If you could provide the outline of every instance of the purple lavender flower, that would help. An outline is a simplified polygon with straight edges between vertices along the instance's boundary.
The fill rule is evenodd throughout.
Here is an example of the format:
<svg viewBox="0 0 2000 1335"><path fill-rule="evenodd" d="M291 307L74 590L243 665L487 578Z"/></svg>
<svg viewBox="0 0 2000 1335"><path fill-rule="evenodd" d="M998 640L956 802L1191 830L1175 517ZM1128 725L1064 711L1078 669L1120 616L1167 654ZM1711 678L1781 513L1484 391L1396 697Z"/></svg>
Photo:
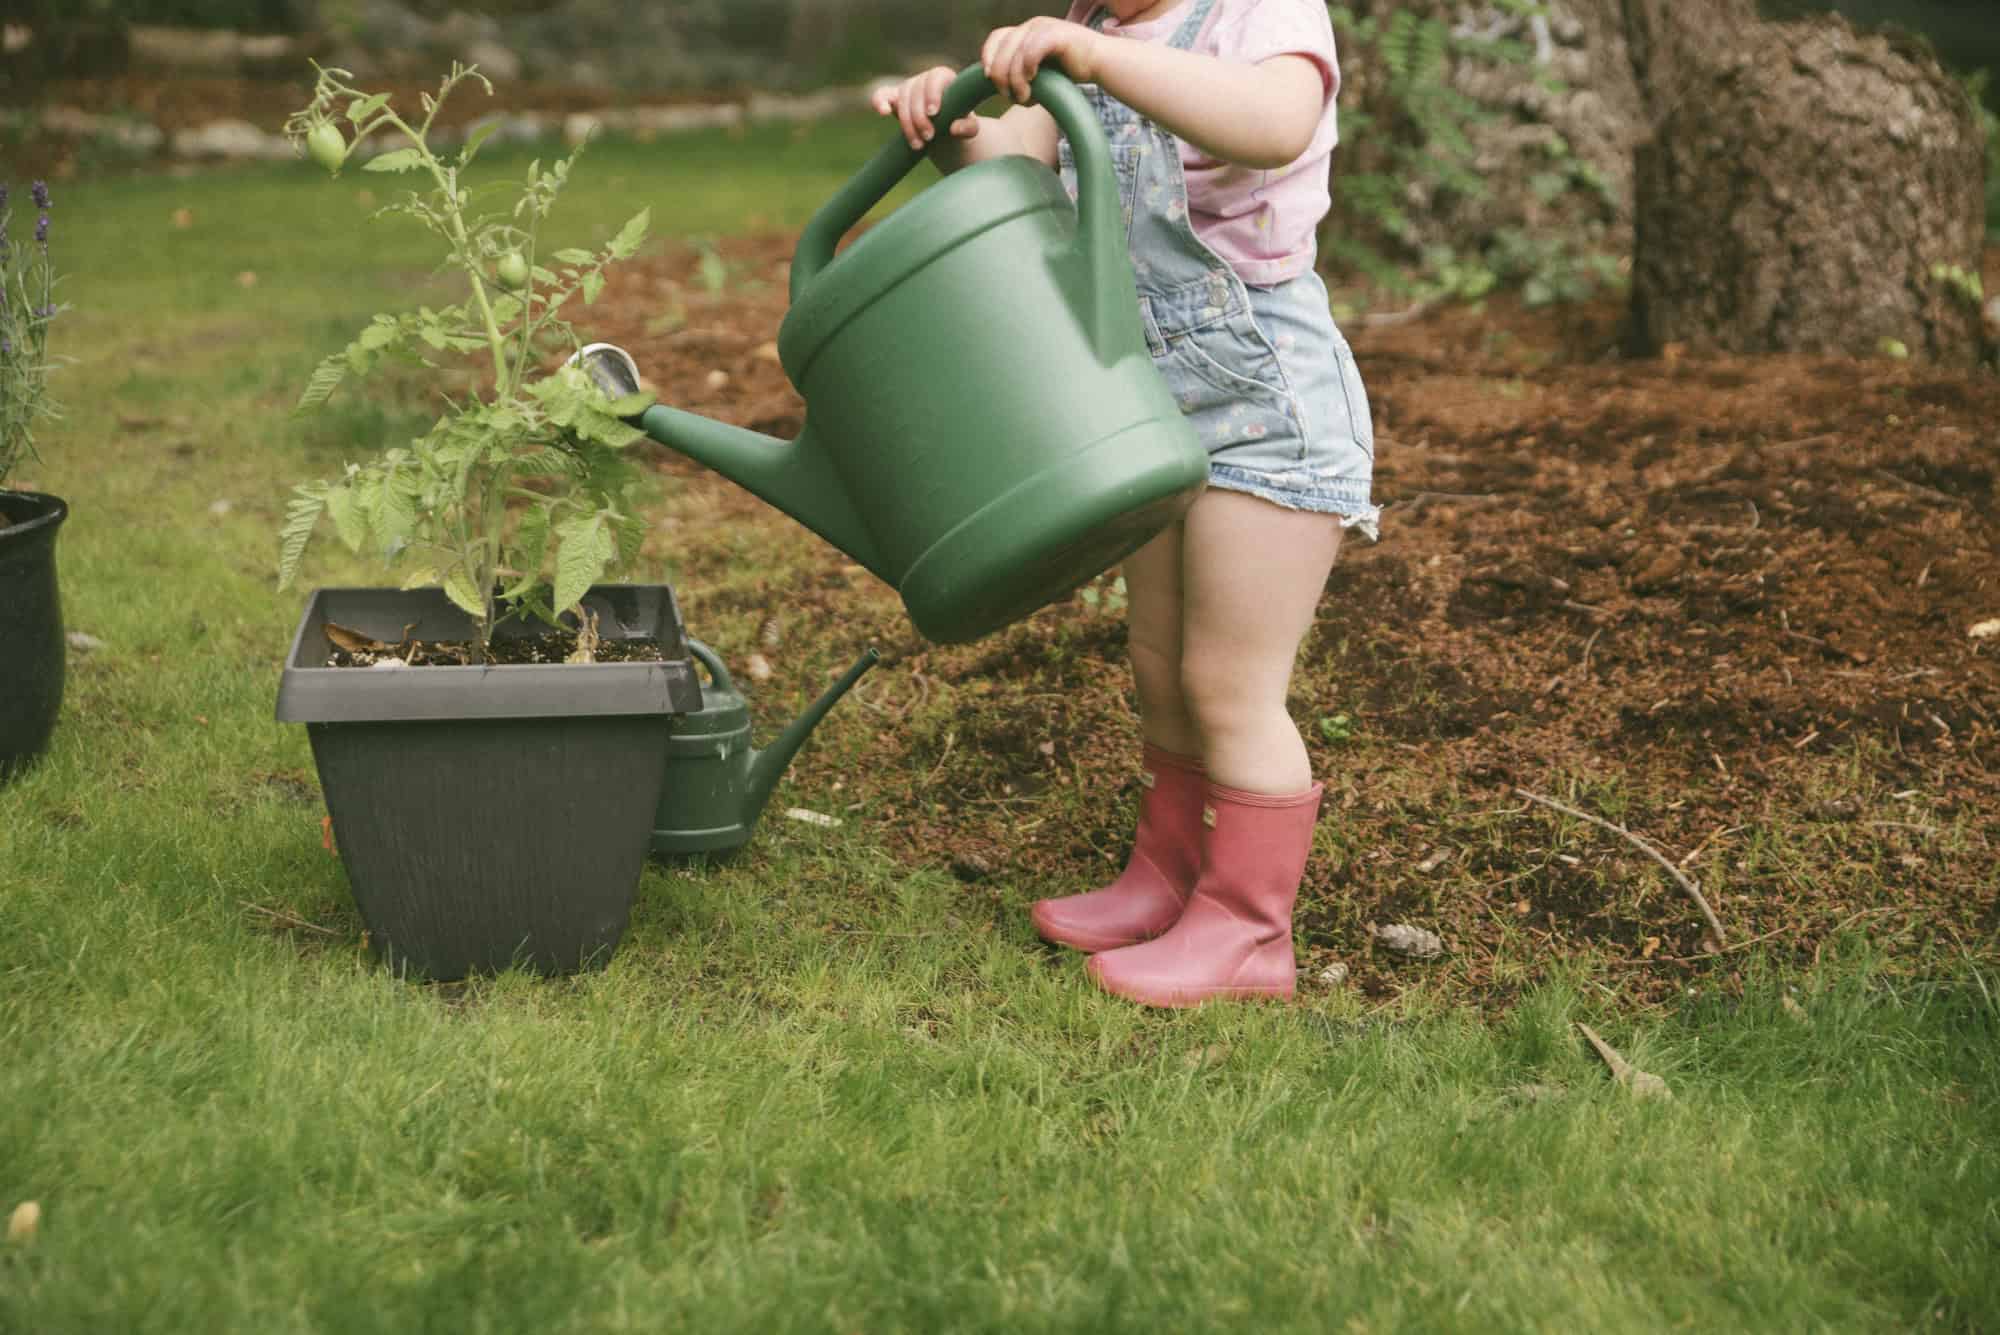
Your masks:
<svg viewBox="0 0 2000 1335"><path fill-rule="evenodd" d="M7 206L9 194L8 186L4 182L0 182L0 215L4 215L7 211Z"/></svg>
<svg viewBox="0 0 2000 1335"><path fill-rule="evenodd" d="M11 355L13 350L11 339L0 335L0 356Z"/></svg>
<svg viewBox="0 0 2000 1335"><path fill-rule="evenodd" d="M34 235L35 241L46 249L50 222L49 213L43 212L39 216Z"/></svg>
<svg viewBox="0 0 2000 1335"><path fill-rule="evenodd" d="M31 187L31 196L37 208L43 210L48 210L51 206L51 200L50 193L45 182L41 180L35 180Z"/></svg>

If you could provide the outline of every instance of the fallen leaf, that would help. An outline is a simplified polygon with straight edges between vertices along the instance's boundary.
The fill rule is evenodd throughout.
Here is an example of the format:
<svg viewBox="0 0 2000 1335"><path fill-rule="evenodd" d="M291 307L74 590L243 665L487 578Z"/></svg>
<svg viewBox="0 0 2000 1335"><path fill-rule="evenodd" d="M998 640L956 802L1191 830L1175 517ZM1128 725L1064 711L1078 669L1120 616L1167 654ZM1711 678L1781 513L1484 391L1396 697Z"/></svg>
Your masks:
<svg viewBox="0 0 2000 1335"><path fill-rule="evenodd" d="M1969 628L1968 632L1969 638L1984 639L2000 635L2000 617L1979 622Z"/></svg>
<svg viewBox="0 0 2000 1335"><path fill-rule="evenodd" d="M325 632L329 641L339 648L351 653L376 652L390 647L384 643L353 629L328 620L324 625Z"/></svg>
<svg viewBox="0 0 2000 1335"><path fill-rule="evenodd" d="M188 229L194 224L194 214L192 210L182 207L174 210L171 215L171 221L173 226L178 229Z"/></svg>
<svg viewBox="0 0 2000 1335"><path fill-rule="evenodd" d="M81 651L88 652L102 650L109 647L107 643L85 631L73 630L66 633L65 640L69 647Z"/></svg>
<svg viewBox="0 0 2000 1335"><path fill-rule="evenodd" d="M1640 958L1648 960L1652 959L1662 943L1661 938L1657 936L1647 936L1644 941Z"/></svg>
<svg viewBox="0 0 2000 1335"><path fill-rule="evenodd" d="M1453 850L1446 848L1441 848L1433 852L1417 865L1416 870L1421 874L1429 874L1434 872L1453 856Z"/></svg>
<svg viewBox="0 0 2000 1335"><path fill-rule="evenodd" d="M1345 984L1349 976L1349 967L1345 962L1335 961L1319 972L1316 980L1322 985L1330 988L1339 987Z"/></svg>
<svg viewBox="0 0 2000 1335"><path fill-rule="evenodd" d="M1610 1070L1616 1082L1626 1087L1635 1099L1672 1098L1672 1093L1666 1082L1656 1075L1634 1067L1606 1042L1588 1025L1578 1020L1577 1026Z"/></svg>
<svg viewBox="0 0 2000 1335"><path fill-rule="evenodd" d="M1809 1017L1805 1009L1790 994L1783 994L1781 998L1781 1007L1791 1018L1801 1023L1809 1023Z"/></svg>
<svg viewBox="0 0 2000 1335"><path fill-rule="evenodd" d="M1443 943L1438 935L1425 929L1404 924L1397 924L1386 927L1373 928L1373 935L1386 949L1411 959L1426 960L1435 958L1443 952Z"/></svg>
<svg viewBox="0 0 2000 1335"><path fill-rule="evenodd" d="M38 1232L42 1212L38 1202L31 1200L21 1202L12 1212L8 1221L7 1238L9 1243L24 1244L33 1240Z"/></svg>
<svg viewBox="0 0 2000 1335"><path fill-rule="evenodd" d="M769 680L773 674L772 666L763 654L752 652L746 661L746 673L753 681L762 682Z"/></svg>
<svg viewBox="0 0 2000 1335"><path fill-rule="evenodd" d="M323 816L321 822L323 848L331 855L336 854L336 848L331 817L329 813Z"/></svg>
<svg viewBox="0 0 2000 1335"><path fill-rule="evenodd" d="M783 814L787 819L823 827L837 827L843 823L839 818L802 808L787 808Z"/></svg>

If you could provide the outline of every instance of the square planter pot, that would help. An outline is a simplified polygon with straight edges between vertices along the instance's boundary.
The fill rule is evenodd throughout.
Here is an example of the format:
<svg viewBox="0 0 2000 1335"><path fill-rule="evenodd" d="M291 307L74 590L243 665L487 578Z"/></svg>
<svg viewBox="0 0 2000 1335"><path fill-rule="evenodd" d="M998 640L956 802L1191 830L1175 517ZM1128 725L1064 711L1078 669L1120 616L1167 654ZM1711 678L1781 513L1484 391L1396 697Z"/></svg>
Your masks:
<svg viewBox="0 0 2000 1335"><path fill-rule="evenodd" d="M621 938L648 850L674 720L702 705L676 602L668 586L605 586L585 595L604 639L653 637L666 657L664 662L383 668L327 667L329 621L389 643L470 638L472 621L437 589L321 589L310 598L285 663L277 704L278 721L306 723L339 854L374 952L398 973L444 981L519 965L552 975L603 965ZM509 623L495 639L534 634L535 628Z"/></svg>
<svg viewBox="0 0 2000 1335"><path fill-rule="evenodd" d="M44 750L56 724L66 676L66 648L58 589L55 548L58 531L68 514L65 502L48 494L0 490L0 784L27 765Z"/></svg>

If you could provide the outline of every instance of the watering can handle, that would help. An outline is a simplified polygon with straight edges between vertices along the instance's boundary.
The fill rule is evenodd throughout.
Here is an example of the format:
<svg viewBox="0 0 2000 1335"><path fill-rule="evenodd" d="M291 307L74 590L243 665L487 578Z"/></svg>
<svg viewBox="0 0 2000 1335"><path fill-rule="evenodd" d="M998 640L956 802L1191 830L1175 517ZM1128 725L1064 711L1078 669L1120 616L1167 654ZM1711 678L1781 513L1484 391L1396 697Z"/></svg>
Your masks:
<svg viewBox="0 0 2000 1335"><path fill-rule="evenodd" d="M1078 177L1078 246L1091 273L1099 275L1121 272L1129 263L1119 188L1098 118L1086 98L1060 70L1044 66L1030 84L1035 102L1047 107L1072 146ZM793 303L831 260L838 242L925 157L898 134L817 212L804 228L791 268L790 295ZM945 128L994 95L996 89L979 64L967 65L945 92L933 123Z"/></svg>
<svg viewBox="0 0 2000 1335"><path fill-rule="evenodd" d="M709 645L689 636L686 641L689 652L706 667L710 675L712 683L718 691L733 692L735 688L723 660Z"/></svg>

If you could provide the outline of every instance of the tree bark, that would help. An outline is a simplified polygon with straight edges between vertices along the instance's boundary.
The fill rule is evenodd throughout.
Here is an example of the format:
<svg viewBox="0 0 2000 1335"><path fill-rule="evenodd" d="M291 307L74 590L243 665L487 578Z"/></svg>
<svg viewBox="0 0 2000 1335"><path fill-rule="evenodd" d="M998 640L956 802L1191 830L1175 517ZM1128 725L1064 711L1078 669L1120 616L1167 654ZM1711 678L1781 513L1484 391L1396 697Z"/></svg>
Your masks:
<svg viewBox="0 0 2000 1335"><path fill-rule="evenodd" d="M1837 16L1796 25L1760 23L1743 0L1624 0L1628 48L1652 129L1635 154L1635 245L1629 342L1635 352L1654 353L1673 345L1739 352L1800 351L1873 355L1891 339L1913 355L1969 365L1980 355L1978 310L1967 296L1932 275L1937 264L1977 271L1984 230L1982 141L1972 101L1921 44L1859 34Z"/></svg>

